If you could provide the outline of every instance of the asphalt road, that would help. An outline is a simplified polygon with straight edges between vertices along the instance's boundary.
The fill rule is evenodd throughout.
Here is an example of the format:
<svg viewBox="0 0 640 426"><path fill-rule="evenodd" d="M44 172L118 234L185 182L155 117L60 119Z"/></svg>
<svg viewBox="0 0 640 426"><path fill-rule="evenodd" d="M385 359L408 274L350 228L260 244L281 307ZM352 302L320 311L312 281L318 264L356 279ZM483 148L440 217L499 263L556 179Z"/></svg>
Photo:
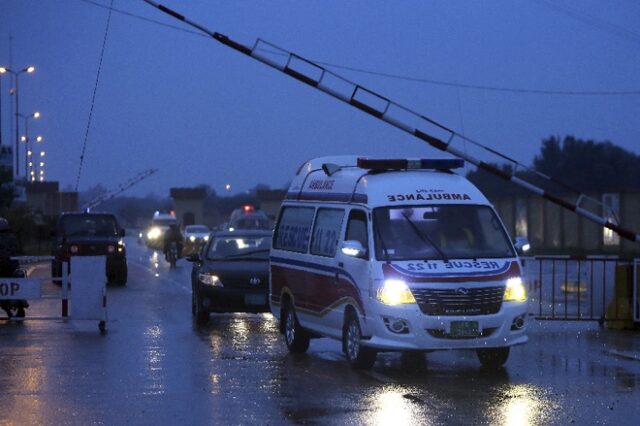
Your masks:
<svg viewBox="0 0 640 426"><path fill-rule="evenodd" d="M452 351L431 353L420 359L393 354L381 354L371 372L352 371L347 365L338 342L322 339L312 341L309 353L297 356L289 354L270 314L242 314L214 315L206 327L194 326L190 311L190 264L182 259L174 271L158 256L128 237L129 263L129 283L125 288L108 287L108 333L99 334L96 321L27 320L23 323L0 321L0 425L49 424L409 424L459 424L548 425L589 424L640 425L640 332L607 330L594 323L532 322L529 344L514 348L505 367L497 372L483 371L472 352ZM59 302L33 302L26 316L59 314ZM34 275L46 272L46 268L33 270Z"/></svg>

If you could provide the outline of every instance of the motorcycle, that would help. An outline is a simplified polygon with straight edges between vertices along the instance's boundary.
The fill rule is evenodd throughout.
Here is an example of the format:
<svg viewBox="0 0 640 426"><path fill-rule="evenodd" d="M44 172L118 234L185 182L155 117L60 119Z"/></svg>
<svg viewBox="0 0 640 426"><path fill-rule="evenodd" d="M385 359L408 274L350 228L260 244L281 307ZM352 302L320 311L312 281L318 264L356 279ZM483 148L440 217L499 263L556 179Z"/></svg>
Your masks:
<svg viewBox="0 0 640 426"><path fill-rule="evenodd" d="M178 257L178 247L176 241L171 241L169 249L167 255L167 259L170 265L170 268L175 268Z"/></svg>

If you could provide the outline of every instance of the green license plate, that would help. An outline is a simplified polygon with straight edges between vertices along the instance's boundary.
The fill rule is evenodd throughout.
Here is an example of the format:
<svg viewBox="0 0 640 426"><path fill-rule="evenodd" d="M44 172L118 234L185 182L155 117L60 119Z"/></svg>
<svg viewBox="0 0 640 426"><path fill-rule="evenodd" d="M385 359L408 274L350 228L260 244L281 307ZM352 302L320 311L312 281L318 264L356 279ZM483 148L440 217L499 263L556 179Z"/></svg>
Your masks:
<svg viewBox="0 0 640 426"><path fill-rule="evenodd" d="M479 327L477 321L451 321L450 334L453 337L475 337L479 336Z"/></svg>

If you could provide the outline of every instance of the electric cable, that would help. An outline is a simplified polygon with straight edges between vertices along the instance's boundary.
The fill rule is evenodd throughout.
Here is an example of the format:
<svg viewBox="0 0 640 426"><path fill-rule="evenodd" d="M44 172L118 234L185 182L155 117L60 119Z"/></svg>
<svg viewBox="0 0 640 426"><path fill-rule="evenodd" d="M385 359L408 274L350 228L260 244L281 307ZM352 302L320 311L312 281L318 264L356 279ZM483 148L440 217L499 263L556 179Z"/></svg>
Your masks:
<svg viewBox="0 0 640 426"><path fill-rule="evenodd" d="M76 181L75 189L76 193L78 191L81 174L84 162L90 127L91 125L95 102L102 66L108 35L112 13L112 8L114 0L111 0L111 5L108 16L102 45L100 55L97 73L93 92L89 114L85 135L81 152L78 173Z"/></svg>

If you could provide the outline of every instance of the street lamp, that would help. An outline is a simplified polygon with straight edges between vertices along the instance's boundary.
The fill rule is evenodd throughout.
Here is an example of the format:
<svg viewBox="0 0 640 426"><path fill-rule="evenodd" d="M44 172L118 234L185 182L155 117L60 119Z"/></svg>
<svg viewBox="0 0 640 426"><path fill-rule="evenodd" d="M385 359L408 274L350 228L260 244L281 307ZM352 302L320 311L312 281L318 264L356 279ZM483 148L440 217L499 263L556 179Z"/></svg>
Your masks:
<svg viewBox="0 0 640 426"><path fill-rule="evenodd" d="M19 71L14 71L9 68L0 65L0 74L9 73L14 75L15 81L15 88L14 92L15 98L15 152L15 162L16 172L15 170L16 177L19 176L19 131L18 127L19 109L18 89L19 85L19 76L24 73L31 73L35 72L35 66L31 65L26 67ZM27 172L25 169L25 176L27 176Z"/></svg>
<svg viewBox="0 0 640 426"><path fill-rule="evenodd" d="M28 172L31 169L32 163L30 156L31 156L30 141L28 124L30 118L38 119L42 115L37 111L29 115L18 114L19 117L25 119L25 135L20 138L20 141L25 143L25 176ZM43 138L42 136L36 136L36 142L42 142Z"/></svg>

